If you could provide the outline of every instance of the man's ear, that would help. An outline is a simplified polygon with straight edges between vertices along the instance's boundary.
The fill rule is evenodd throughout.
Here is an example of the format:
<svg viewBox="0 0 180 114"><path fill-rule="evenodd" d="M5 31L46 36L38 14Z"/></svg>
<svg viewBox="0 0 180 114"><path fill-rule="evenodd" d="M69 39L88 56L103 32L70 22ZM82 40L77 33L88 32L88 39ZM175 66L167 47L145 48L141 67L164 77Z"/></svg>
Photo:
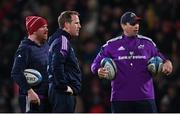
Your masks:
<svg viewBox="0 0 180 114"><path fill-rule="evenodd" d="M64 28L68 29L70 25L70 23L69 22L65 22L64 24Z"/></svg>
<svg viewBox="0 0 180 114"><path fill-rule="evenodd" d="M121 24L122 29L126 28L125 27L125 24Z"/></svg>

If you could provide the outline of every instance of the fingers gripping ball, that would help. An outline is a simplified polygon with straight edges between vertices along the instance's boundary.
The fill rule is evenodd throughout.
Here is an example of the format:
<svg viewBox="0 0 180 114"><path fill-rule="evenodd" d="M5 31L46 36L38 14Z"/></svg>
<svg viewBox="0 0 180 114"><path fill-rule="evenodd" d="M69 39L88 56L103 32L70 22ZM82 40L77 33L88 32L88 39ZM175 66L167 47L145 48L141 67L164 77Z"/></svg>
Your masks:
<svg viewBox="0 0 180 114"><path fill-rule="evenodd" d="M159 56L155 56L155 57L150 58L148 62L148 69L152 74L152 75L156 76L157 75L161 75L162 73L162 69L163 61Z"/></svg>
<svg viewBox="0 0 180 114"><path fill-rule="evenodd" d="M107 78L108 80L112 80L115 79L116 74L117 72L117 68L115 62L110 58L103 58L101 61L101 67L103 67L107 69L109 73L108 74Z"/></svg>
<svg viewBox="0 0 180 114"><path fill-rule="evenodd" d="M25 69L24 72L24 74L29 85L31 86L35 86L39 84L42 80L42 76L39 71L38 71L34 69Z"/></svg>

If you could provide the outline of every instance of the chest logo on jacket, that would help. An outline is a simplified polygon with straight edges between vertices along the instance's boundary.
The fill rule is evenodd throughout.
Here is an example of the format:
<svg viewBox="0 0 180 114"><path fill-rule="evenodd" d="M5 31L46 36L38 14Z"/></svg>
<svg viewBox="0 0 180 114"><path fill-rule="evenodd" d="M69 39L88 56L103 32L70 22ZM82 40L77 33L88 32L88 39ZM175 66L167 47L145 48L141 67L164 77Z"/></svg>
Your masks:
<svg viewBox="0 0 180 114"><path fill-rule="evenodd" d="M137 59L146 59L146 56L140 55L135 55L134 51L129 51L129 55L119 56L118 57L119 60L124 60Z"/></svg>
<svg viewBox="0 0 180 114"><path fill-rule="evenodd" d="M130 51L129 53L131 57L132 56L134 55L134 51Z"/></svg>
<svg viewBox="0 0 180 114"><path fill-rule="evenodd" d="M118 49L118 51L122 51L126 49L122 46L121 45Z"/></svg>
<svg viewBox="0 0 180 114"><path fill-rule="evenodd" d="M21 58L22 57L19 53L18 57Z"/></svg>
<svg viewBox="0 0 180 114"><path fill-rule="evenodd" d="M144 45L142 44L141 43L138 47L138 49L144 49Z"/></svg>

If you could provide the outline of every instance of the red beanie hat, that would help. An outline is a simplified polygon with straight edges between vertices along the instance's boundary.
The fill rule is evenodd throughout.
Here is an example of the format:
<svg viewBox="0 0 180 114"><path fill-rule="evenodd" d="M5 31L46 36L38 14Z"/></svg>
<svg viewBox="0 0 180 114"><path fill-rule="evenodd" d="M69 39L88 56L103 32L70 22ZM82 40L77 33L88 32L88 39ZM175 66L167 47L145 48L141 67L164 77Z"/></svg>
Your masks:
<svg viewBox="0 0 180 114"><path fill-rule="evenodd" d="M27 16L26 19L26 28L28 32L29 35L33 34L33 32L37 31L39 28L46 24L47 24L47 20L41 17L35 16Z"/></svg>

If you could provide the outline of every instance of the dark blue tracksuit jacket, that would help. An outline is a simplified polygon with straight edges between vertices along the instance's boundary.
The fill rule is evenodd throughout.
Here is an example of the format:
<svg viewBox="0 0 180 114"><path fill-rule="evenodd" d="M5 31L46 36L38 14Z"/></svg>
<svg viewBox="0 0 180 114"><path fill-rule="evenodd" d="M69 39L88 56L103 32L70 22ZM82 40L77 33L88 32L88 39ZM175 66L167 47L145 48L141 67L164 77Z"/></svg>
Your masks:
<svg viewBox="0 0 180 114"><path fill-rule="evenodd" d="M49 49L49 67L48 71L50 78L50 80L55 88L57 90L60 92L64 92L67 90L67 86L69 86L72 88L74 96L75 95L76 95L80 92L81 86L81 73L78 61L76 57L73 49L69 41L71 38L70 34L63 30L59 29L49 38L50 51Z"/></svg>
<svg viewBox="0 0 180 114"><path fill-rule="evenodd" d="M31 88L39 95L43 95L47 96L48 92L48 75L47 71L48 57L48 53L49 47L48 43L42 44L44 45L39 46L30 40L28 39L24 39L20 44L16 52L13 67L11 73L11 75L12 77L19 86L20 88L20 95L27 95L27 90L29 90ZM36 86L30 87L30 86L27 82L25 77L23 73L25 69L29 69L28 68L37 70L41 73L42 77L42 82Z"/></svg>

